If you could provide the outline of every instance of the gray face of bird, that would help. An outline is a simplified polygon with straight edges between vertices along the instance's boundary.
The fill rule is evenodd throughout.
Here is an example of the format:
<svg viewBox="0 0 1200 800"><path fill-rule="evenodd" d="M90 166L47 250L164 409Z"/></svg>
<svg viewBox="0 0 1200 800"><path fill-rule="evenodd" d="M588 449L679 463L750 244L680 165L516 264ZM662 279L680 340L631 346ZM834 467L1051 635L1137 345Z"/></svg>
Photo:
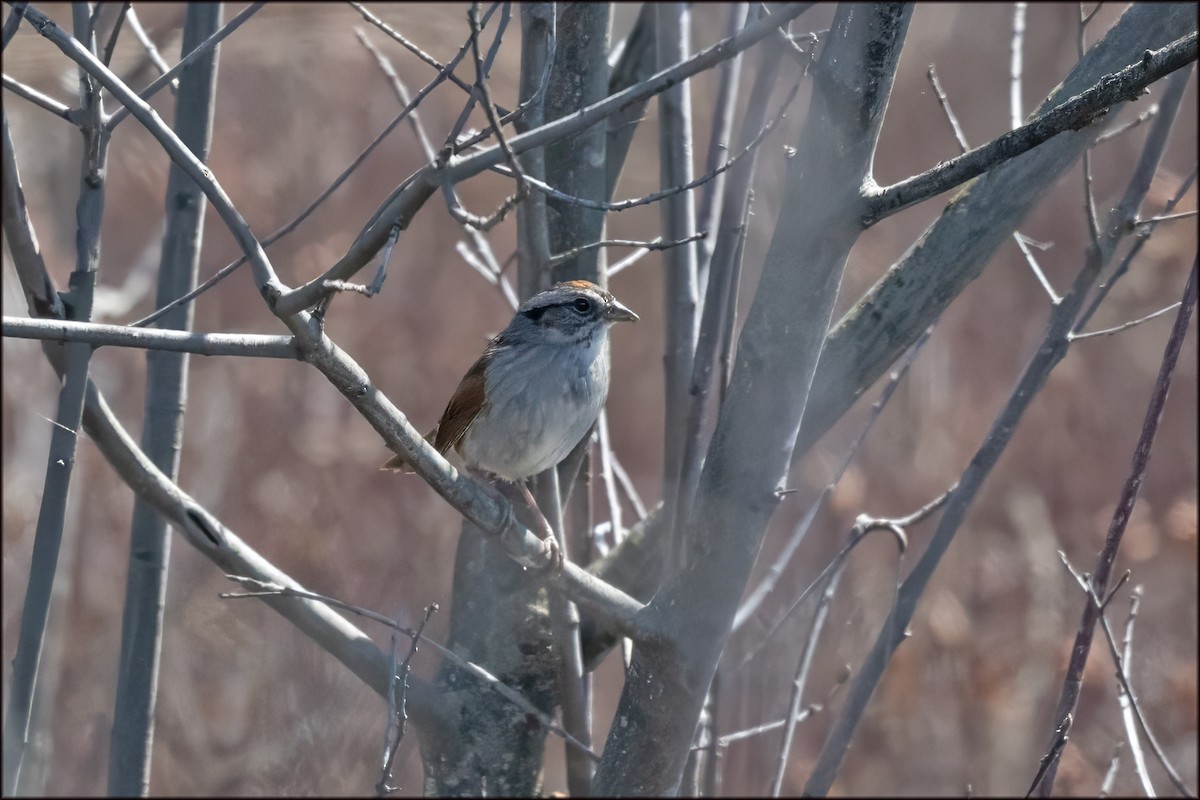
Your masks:
<svg viewBox="0 0 1200 800"><path fill-rule="evenodd" d="M560 284L535 296L521 306L505 334L514 337L536 337L540 343L586 343L613 323L620 321L636 321L638 317L609 293L586 281L573 281Z"/></svg>

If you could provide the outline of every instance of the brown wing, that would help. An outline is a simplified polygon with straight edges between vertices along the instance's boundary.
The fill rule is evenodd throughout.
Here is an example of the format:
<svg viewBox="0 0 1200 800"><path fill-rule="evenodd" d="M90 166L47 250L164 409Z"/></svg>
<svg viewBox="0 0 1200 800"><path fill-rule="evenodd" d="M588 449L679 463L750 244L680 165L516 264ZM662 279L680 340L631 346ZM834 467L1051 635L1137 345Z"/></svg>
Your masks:
<svg viewBox="0 0 1200 800"><path fill-rule="evenodd" d="M436 449L444 455L453 447L457 446L466 432L482 410L485 402L484 377L485 370L501 343L498 337L491 342L477 361L471 367L461 381L448 403L440 419L432 441Z"/></svg>
<svg viewBox="0 0 1200 800"><path fill-rule="evenodd" d="M453 447L457 445L483 408L485 399L484 388L484 371L500 345L500 336L493 339L480 357L464 376L448 403L437 426L423 438L444 455ZM380 469L410 473L413 469L401 455L395 455Z"/></svg>

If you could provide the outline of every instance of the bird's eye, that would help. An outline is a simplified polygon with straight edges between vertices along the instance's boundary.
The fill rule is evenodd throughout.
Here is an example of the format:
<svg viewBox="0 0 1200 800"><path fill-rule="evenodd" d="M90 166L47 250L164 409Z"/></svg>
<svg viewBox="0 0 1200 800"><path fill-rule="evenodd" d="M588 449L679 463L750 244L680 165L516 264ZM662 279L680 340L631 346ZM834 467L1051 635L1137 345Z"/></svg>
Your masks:
<svg viewBox="0 0 1200 800"><path fill-rule="evenodd" d="M590 300L586 298L579 298L574 301L573 306L576 311L582 314L588 313L591 309L592 305Z"/></svg>

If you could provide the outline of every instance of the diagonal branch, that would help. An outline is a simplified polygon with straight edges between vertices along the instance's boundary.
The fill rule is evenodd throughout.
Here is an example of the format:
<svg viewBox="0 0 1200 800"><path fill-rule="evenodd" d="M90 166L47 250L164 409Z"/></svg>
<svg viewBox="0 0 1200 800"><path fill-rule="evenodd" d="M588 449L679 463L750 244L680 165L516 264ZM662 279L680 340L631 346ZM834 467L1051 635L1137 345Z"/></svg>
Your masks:
<svg viewBox="0 0 1200 800"><path fill-rule="evenodd" d="M161 75L137 95L144 103L163 87L175 81L180 72L193 63L230 35L265 5L264 1L251 4L179 61L176 65ZM123 102L123 107L118 109L106 122L106 127L110 132L134 111L129 103ZM34 15L30 14L30 21L43 36L47 35L40 23L34 23ZM44 15L37 12L38 17L45 19Z"/></svg>
<svg viewBox="0 0 1200 800"><path fill-rule="evenodd" d="M512 138L508 143L516 155L528 150L582 131L628 105L662 92L685 79L727 60L755 44L809 8L812 3L791 3L783 6L774 13L747 26L740 32L717 43L679 64L661 71L642 82L569 115ZM452 159L447 168L449 181L456 183L500 164L505 158L498 145L476 154Z"/></svg>
<svg viewBox="0 0 1200 800"><path fill-rule="evenodd" d="M896 212L961 184L1027 151L1065 131L1082 129L1107 113L1118 102L1136 100L1148 85L1197 59L1197 35L1195 31L1158 50L1147 50L1139 62L1101 78L1091 87L1016 129L1003 134L987 144L947 161L928 171L885 188L870 187L863 193L869 204L869 211L864 215L863 224L869 226Z"/></svg>

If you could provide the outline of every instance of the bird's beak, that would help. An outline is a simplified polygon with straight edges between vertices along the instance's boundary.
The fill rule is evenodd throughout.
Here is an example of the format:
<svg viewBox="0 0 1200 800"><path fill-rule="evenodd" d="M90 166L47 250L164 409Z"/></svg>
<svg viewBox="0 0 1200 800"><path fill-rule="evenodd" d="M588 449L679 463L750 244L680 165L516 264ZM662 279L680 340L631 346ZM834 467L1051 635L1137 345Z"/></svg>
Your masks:
<svg viewBox="0 0 1200 800"><path fill-rule="evenodd" d="M639 316L614 298L608 304L604 313L604 319L608 322L631 321L635 322L639 320Z"/></svg>

